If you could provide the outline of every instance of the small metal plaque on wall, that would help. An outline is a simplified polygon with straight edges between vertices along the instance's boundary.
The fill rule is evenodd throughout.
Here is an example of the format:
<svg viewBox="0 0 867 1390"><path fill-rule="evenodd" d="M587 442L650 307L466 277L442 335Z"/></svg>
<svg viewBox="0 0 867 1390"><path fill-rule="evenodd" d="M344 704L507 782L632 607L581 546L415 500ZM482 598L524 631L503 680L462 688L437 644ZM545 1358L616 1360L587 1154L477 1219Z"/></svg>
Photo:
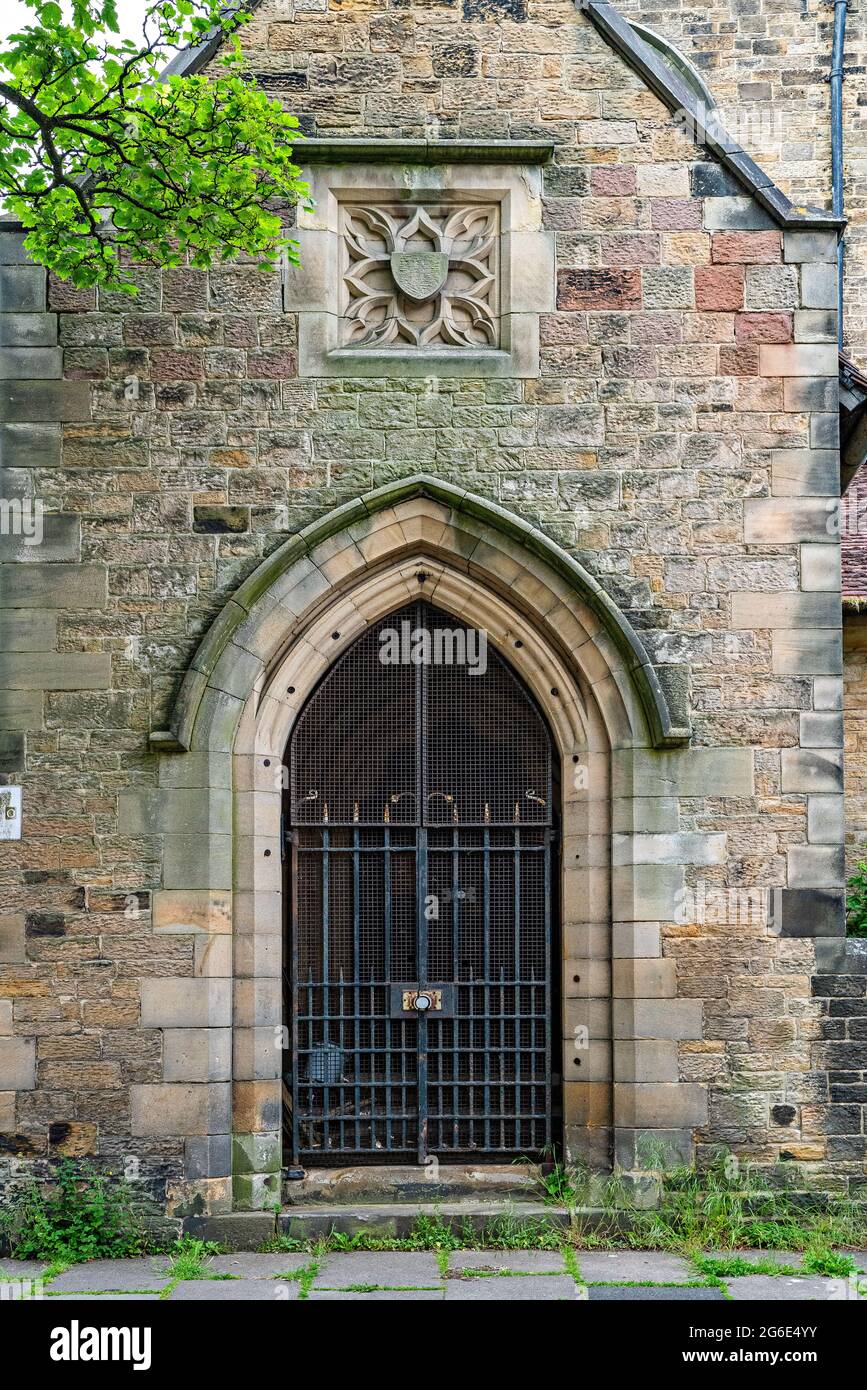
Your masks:
<svg viewBox="0 0 867 1390"><path fill-rule="evenodd" d="M21 836L21 822L22 788L17 786L0 787L0 840L19 840Z"/></svg>

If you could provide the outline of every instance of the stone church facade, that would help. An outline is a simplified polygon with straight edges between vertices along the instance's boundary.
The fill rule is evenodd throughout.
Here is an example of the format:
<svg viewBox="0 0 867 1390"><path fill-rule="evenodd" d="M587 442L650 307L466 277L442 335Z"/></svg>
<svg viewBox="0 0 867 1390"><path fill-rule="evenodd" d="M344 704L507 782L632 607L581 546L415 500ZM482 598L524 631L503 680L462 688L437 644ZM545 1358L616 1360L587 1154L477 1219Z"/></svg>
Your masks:
<svg viewBox="0 0 867 1390"><path fill-rule="evenodd" d="M865 1174L864 958L845 936L836 217L788 196L706 117L699 88L608 4L522 0L265 2L242 35L251 70L301 118L312 205L297 212L301 267L138 270L136 299L46 281L9 225L0 234L3 497L45 501L42 545L0 536L0 747L3 784L23 788L23 837L0 844L0 1162L6 1174L85 1156L145 1178L175 1216L264 1210L279 1202L285 1108L288 879L283 768L292 734L329 671L387 616L422 601L487 634L544 719L559 770L558 845L552 866L555 1129L567 1157L635 1172L648 1140L690 1162L722 1145L763 1166L799 1164L805 1183L862 1190ZM178 65L210 62L209 46Z"/></svg>

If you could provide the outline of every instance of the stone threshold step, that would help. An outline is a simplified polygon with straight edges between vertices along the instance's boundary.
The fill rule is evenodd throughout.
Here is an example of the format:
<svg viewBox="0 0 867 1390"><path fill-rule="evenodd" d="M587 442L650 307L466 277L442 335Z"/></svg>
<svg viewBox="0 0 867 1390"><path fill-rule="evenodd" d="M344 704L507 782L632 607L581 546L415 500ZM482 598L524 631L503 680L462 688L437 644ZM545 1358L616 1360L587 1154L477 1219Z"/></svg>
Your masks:
<svg viewBox="0 0 867 1390"><path fill-rule="evenodd" d="M526 1164L441 1164L434 1170L422 1165L379 1165L309 1169L300 1180L285 1176L281 1187L285 1206L351 1205L377 1206L408 1202L431 1205L468 1199L481 1202L511 1200L538 1201L542 1193L538 1170Z"/></svg>
<svg viewBox="0 0 867 1390"><path fill-rule="evenodd" d="M566 1208L536 1202L520 1201L459 1201L436 1204L414 1202L365 1204L293 1205L283 1209L277 1216L278 1231L295 1239L318 1239L333 1233L348 1236L364 1234L382 1238L405 1238L412 1234L420 1218L436 1221L459 1231L466 1223L477 1233L496 1222L567 1227L570 1223L570 1214ZM580 1212L581 1220L603 1219L603 1212Z"/></svg>

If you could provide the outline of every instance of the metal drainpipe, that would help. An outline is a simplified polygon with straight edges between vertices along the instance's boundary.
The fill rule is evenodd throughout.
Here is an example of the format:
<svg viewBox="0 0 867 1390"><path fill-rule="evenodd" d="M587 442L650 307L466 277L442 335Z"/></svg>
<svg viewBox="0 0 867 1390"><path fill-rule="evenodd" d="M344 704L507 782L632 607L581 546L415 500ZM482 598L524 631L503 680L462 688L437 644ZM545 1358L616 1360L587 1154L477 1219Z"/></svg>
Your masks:
<svg viewBox="0 0 867 1390"><path fill-rule="evenodd" d="M832 58L830 77L831 97L832 185L833 213L843 217L844 209L843 156L843 84L845 76L844 63L845 37L848 0L834 0L834 24ZM843 346L843 295L844 243L842 235L838 247L838 344L841 350Z"/></svg>

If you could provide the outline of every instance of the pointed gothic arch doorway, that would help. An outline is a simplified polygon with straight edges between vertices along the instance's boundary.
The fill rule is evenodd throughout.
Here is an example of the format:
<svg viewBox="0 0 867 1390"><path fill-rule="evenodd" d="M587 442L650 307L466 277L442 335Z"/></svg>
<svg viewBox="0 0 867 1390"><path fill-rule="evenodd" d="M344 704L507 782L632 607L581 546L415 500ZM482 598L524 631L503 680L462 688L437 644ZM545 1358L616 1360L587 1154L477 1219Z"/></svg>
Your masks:
<svg viewBox="0 0 867 1390"><path fill-rule="evenodd" d="M555 743L540 709L518 675L482 634L428 603L418 601L374 622L328 670L298 715L286 753L286 939L284 983L289 1046L284 1058L284 1123L287 1158L294 1164L316 1164L494 1160L537 1153L561 1139L558 887L559 769Z"/></svg>

